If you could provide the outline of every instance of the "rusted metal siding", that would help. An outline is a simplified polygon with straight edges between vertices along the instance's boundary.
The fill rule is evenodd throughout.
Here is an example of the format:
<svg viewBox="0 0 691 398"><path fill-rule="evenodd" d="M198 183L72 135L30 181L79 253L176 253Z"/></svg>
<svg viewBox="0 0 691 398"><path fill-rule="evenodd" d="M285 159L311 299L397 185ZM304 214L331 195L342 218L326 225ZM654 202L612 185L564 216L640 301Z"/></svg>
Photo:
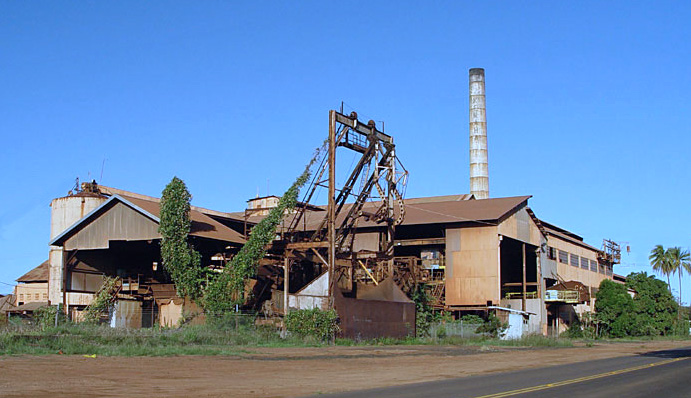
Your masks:
<svg viewBox="0 0 691 398"><path fill-rule="evenodd" d="M387 337L402 338L415 335L415 304L411 302L406 303L400 302L365 300L344 297L340 294L335 294L335 308L340 318L340 335L347 338L358 339L367 339L379 337Z"/></svg>
<svg viewBox="0 0 691 398"><path fill-rule="evenodd" d="M499 277L498 239L497 228L493 226L480 227L446 230L447 242L447 269L445 296L446 304L452 306L469 306L486 305L487 301L498 303L500 298ZM448 250L457 248L461 250Z"/></svg>
<svg viewBox="0 0 691 398"><path fill-rule="evenodd" d="M366 251L375 251L375 252L379 250L379 233L373 232L375 233L358 233L354 235L353 252Z"/></svg>
<svg viewBox="0 0 691 398"><path fill-rule="evenodd" d="M74 235L65 241L64 246L65 250L86 249L104 249L109 247L109 241L114 240L123 240L127 241L157 239L161 237L158 231L158 224L140 213L121 203L116 203L111 209L87 225Z"/></svg>

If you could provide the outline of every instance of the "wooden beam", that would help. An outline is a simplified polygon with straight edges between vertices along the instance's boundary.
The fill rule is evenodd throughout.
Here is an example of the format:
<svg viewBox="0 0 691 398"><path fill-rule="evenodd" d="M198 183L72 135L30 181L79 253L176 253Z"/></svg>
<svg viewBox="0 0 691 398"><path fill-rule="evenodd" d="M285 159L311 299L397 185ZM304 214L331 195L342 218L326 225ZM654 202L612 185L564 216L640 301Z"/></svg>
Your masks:
<svg viewBox="0 0 691 398"><path fill-rule="evenodd" d="M329 247L329 241L321 241L319 242L301 242L289 243L285 245L285 249L300 250L305 250L315 248L325 248Z"/></svg>
<svg viewBox="0 0 691 398"><path fill-rule="evenodd" d="M526 311L526 276L526 244L522 242L522 311Z"/></svg>

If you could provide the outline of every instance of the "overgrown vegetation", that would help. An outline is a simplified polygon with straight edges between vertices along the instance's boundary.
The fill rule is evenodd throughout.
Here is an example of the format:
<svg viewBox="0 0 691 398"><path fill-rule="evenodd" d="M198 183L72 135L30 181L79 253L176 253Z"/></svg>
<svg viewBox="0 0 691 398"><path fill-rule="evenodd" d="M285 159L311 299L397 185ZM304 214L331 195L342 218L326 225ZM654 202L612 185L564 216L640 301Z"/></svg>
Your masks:
<svg viewBox="0 0 691 398"><path fill-rule="evenodd" d="M67 322L57 327L49 326L39 328L29 325L11 327L0 333L0 355L16 355L20 354L41 355L63 354L68 355L132 356L213 355L228 355L237 356L249 353L252 347L300 347L330 345L329 339L319 339L311 335L299 336L296 332L287 337L281 337L278 329L270 324L257 325L253 316L229 314L205 325L188 325L178 328L153 328L133 329L111 328L106 325ZM527 336L521 339L506 341L482 336L466 338L448 336L443 338L420 338L410 337L402 339L382 338L365 340L335 339L336 345L349 346L416 345L437 345L478 346L485 350L492 350L492 346L559 347L573 346L571 339L556 339L539 336Z"/></svg>
<svg viewBox="0 0 691 398"><path fill-rule="evenodd" d="M303 338L310 337L322 341L330 341L339 330L338 323L338 316L335 310L322 310L315 308L311 309L296 310L289 312L285 319L287 330L299 337Z"/></svg>
<svg viewBox="0 0 691 398"><path fill-rule="evenodd" d="M190 212L190 204L191 196L184 182L179 177L174 177L162 192L160 207L160 222L158 230L162 237L161 242L161 256L164 268L171 277L175 285L179 297L189 297L194 300L202 296L203 284L205 280L204 272L201 266L201 255L188 243L188 237L191 229Z"/></svg>
<svg viewBox="0 0 691 398"><path fill-rule="evenodd" d="M54 326L57 324L64 324L66 320L66 317L63 310L61 305L51 306L48 305L37 308L33 313L33 320L36 326L43 330L49 327Z"/></svg>
<svg viewBox="0 0 691 398"><path fill-rule="evenodd" d="M251 236L235 257L225 266L224 271L209 283L204 299L205 311L211 314L218 314L230 311L237 305L244 304L246 297L245 287L247 282L251 277L255 276L259 262L266 255L266 247L276 238L276 229L283 219L286 212L294 209L297 204L298 195L300 190L307 182L311 175L311 168L324 148L323 145L314 155L301 174L279 200L278 205L270 211L268 215L252 229Z"/></svg>
<svg viewBox="0 0 691 398"><path fill-rule="evenodd" d="M595 321L598 327L599 335L607 337L648 336L663 336L683 333L688 334L688 328L680 326L687 321L678 319L679 308L664 282L643 272L641 273L631 273L627 278L626 286L607 280L602 281L596 297L595 309L596 309ZM628 293L627 288L632 289L635 293L634 298Z"/></svg>
<svg viewBox="0 0 691 398"><path fill-rule="evenodd" d="M103 276L103 283L99 291L94 296L93 300L84 312L84 322L92 324L100 323L102 318L111 312L113 304L113 294L121 280L117 277L113 277Z"/></svg>
<svg viewBox="0 0 691 398"><path fill-rule="evenodd" d="M430 336L430 329L432 324L444 320L451 320L450 316L445 319L443 313L434 310L430 305L430 297L423 285L418 285L415 291L412 292L411 299L415 302L416 308L416 313L415 317L416 325L416 337L426 337Z"/></svg>
<svg viewBox="0 0 691 398"><path fill-rule="evenodd" d="M509 326L506 324L501 322L501 321L494 313L490 313L484 323L483 323L477 328L476 333L483 334L490 337L497 337Z"/></svg>

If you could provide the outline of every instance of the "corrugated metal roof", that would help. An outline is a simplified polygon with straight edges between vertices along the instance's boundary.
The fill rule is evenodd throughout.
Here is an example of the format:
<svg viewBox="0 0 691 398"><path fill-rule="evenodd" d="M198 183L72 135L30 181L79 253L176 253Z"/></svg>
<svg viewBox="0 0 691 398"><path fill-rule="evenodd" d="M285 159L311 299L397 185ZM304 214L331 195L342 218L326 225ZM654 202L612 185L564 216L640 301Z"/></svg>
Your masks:
<svg viewBox="0 0 691 398"><path fill-rule="evenodd" d="M49 305L50 304L46 301L47 302L31 302L14 307L8 308L4 311L6 312L13 313L17 313L26 311L28 312L32 312L38 309L39 308L44 307Z"/></svg>
<svg viewBox="0 0 691 398"><path fill-rule="evenodd" d="M120 202L144 215L159 224L160 207L160 203L152 198L153 200L123 196L116 194L52 240L49 244L61 246L70 237L84 226L104 213L116 202ZM191 229L190 235L233 243L244 244L245 240L243 236L237 232L229 228L208 216L196 210L190 210Z"/></svg>
<svg viewBox="0 0 691 398"><path fill-rule="evenodd" d="M244 237L239 233L227 227L219 222L197 210L191 209L190 212L191 230L189 235L237 243L245 243ZM160 202L156 201L123 196L124 198L153 215L158 219L160 216Z"/></svg>
<svg viewBox="0 0 691 398"><path fill-rule="evenodd" d="M48 259L38 266L28 272L20 277L15 281L24 283L29 282L48 282L49 278L50 270L50 264Z"/></svg>
<svg viewBox="0 0 691 398"><path fill-rule="evenodd" d="M548 236L554 236L563 240L574 244L583 247L590 249L599 253L600 249L599 249L584 242L582 237L576 234L554 225L544 221L545 220L540 220Z"/></svg>
<svg viewBox="0 0 691 398"><path fill-rule="evenodd" d="M406 213L402 225L447 224L469 222L480 222L495 223L524 205L531 196L522 196L484 199L480 200L473 199L472 195L449 195L445 196L405 199L404 203ZM313 212L307 211L305 215L306 220L300 222L300 229L312 230L316 229L325 216L325 212ZM374 213L382 202L367 202L362 209L364 213ZM384 224L362 219L356 225L361 228L382 226ZM261 215L251 215L246 219L250 223L257 223L266 217ZM346 204L336 221L340 223L352 204ZM232 213L238 217L244 217L244 213ZM292 220L293 214L286 216L287 221Z"/></svg>
<svg viewBox="0 0 691 398"><path fill-rule="evenodd" d="M0 298L0 313L4 313L8 310L14 308L15 308L14 304L14 295L12 294L11 294L1 297Z"/></svg>
<svg viewBox="0 0 691 398"><path fill-rule="evenodd" d="M519 196L517 197L495 198L479 200L458 200L454 199L448 200L426 201L404 200L406 215L401 225L448 224L474 222L495 223L527 203L527 200L532 196ZM323 213L309 213L307 220L307 229L316 228L324 217ZM369 227L375 227L385 225L371 220L363 220L358 221L358 227L362 228ZM363 207L363 212L374 213L381 202L370 202ZM337 223L341 222L351 204L347 204L337 219Z"/></svg>

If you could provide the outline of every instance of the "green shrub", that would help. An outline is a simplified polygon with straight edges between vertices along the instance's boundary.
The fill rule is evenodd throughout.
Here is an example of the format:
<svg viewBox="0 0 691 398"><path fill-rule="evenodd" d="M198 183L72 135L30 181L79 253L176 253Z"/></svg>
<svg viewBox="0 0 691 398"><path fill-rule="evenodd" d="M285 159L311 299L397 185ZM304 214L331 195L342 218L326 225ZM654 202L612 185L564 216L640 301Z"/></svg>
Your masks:
<svg viewBox="0 0 691 398"><path fill-rule="evenodd" d="M289 312L285 319L287 330L292 333L300 337L312 337L319 340L324 341L329 339L337 333L339 329L337 321L338 317L335 309L324 311L317 308L306 310L297 310Z"/></svg>
<svg viewBox="0 0 691 398"><path fill-rule="evenodd" d="M675 334L678 312L678 306L664 282L643 272L641 273L631 273L627 278L626 286L607 280L602 281L596 297L596 319L600 326L601 334L611 337L644 336L654 336ZM636 295L633 299L628 293L627 287L635 291Z"/></svg>
<svg viewBox="0 0 691 398"><path fill-rule="evenodd" d="M496 337L500 335L508 326L507 324L503 323L498 319L494 313L490 313L486 321L476 329L476 333L486 335L492 337Z"/></svg>
<svg viewBox="0 0 691 398"><path fill-rule="evenodd" d="M460 320L461 321L465 323L474 324L480 324L484 323L484 321L480 316L473 314L466 314L461 317Z"/></svg>
<svg viewBox="0 0 691 398"><path fill-rule="evenodd" d="M59 309L59 306L46 306L41 307L37 308L33 313L33 318L36 325L43 329L50 327L55 326L56 320L56 312L57 314L57 320L58 324L63 324L66 322L66 318L64 312Z"/></svg>

